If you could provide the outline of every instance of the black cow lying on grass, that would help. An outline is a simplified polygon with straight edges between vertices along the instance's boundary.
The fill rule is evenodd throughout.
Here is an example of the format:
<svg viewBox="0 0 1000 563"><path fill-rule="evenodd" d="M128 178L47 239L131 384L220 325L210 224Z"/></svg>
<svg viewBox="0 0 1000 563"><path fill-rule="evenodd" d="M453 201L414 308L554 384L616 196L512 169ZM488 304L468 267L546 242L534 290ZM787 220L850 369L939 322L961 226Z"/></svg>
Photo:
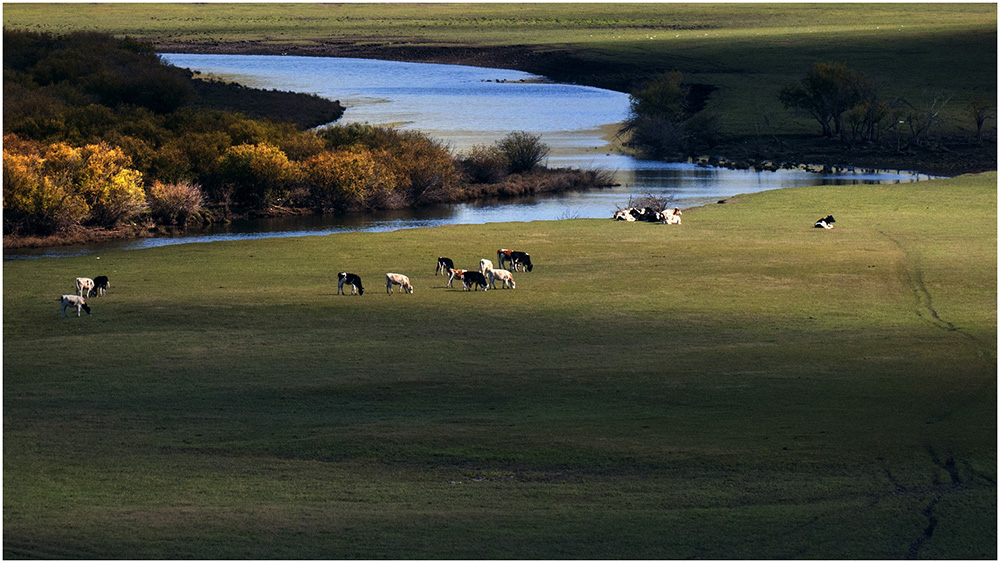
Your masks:
<svg viewBox="0 0 1000 563"><path fill-rule="evenodd" d="M364 291L360 277L352 273L342 272L338 274L338 295L343 293L343 285L348 284L352 286L352 295L356 294L363 295Z"/></svg>
<svg viewBox="0 0 1000 563"><path fill-rule="evenodd" d="M819 220L815 222L814 227L819 228L830 229L834 228L832 224L836 221L832 215L828 215L828 216Z"/></svg>

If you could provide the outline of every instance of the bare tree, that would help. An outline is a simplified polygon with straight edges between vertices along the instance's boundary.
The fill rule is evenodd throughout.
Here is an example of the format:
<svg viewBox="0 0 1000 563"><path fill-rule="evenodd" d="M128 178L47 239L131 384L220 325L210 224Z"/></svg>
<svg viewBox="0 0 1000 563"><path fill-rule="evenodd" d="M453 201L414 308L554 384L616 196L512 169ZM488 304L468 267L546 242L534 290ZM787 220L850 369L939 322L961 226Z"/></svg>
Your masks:
<svg viewBox="0 0 1000 563"><path fill-rule="evenodd" d="M968 104L968 111L970 115L976 123L976 137L979 144L983 144L983 129L986 121L994 116L993 110L986 97L973 97Z"/></svg>

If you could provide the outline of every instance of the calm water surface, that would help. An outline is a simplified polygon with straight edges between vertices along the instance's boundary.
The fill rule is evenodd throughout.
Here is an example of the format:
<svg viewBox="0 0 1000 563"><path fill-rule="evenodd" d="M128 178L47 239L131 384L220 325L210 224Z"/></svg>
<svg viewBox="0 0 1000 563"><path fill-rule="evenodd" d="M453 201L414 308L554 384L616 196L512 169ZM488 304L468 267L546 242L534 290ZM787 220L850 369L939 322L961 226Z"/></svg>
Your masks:
<svg viewBox="0 0 1000 563"><path fill-rule="evenodd" d="M109 248L139 249L172 244L242 239L320 235L351 231L383 231L448 224L548 220L571 218L607 218L631 198L646 194L669 195L682 208L711 203L731 195L796 186L853 183L902 183L928 178L903 172L820 174L788 170L773 172L739 171L642 160L612 153L607 135L628 116L629 99L626 94L590 87L550 83L542 77L518 71L463 66L339 58L222 55L163 54L165 62L256 87L310 93L339 101L348 108L339 122L381 124L422 131L460 153L477 144L489 144L518 129L539 135L552 148L546 164L551 167L597 168L614 172L618 187L584 192L500 202L459 204L352 217L301 217L239 221L223 227L176 236L52 250L29 250L4 254L4 259L77 255Z"/></svg>

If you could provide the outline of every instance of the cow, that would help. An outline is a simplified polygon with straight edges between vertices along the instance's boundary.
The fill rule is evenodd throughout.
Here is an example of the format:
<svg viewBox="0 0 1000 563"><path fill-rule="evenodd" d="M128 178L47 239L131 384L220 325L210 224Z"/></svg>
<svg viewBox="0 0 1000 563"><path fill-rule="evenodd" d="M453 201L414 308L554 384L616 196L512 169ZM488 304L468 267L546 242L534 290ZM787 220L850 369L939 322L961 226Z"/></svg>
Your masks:
<svg viewBox="0 0 1000 563"><path fill-rule="evenodd" d="M494 268L492 261L485 259L481 259L479 267L479 272L484 276L486 276L490 270Z"/></svg>
<svg viewBox="0 0 1000 563"><path fill-rule="evenodd" d="M107 276L101 275L93 278L94 283L94 287L91 291L91 295L95 295L104 296L106 291L110 286L109 280Z"/></svg>
<svg viewBox="0 0 1000 563"><path fill-rule="evenodd" d="M463 277L463 284L464 290L472 290L473 286L477 285L481 287L484 291L488 290L489 286L484 275L480 272L474 271L466 271Z"/></svg>
<svg viewBox="0 0 1000 563"><path fill-rule="evenodd" d="M443 274L447 275L449 271L454 268L454 262L449 258L443 257L439 257L437 261L437 267L435 273L435 275Z"/></svg>
<svg viewBox="0 0 1000 563"><path fill-rule="evenodd" d="M85 299L81 296L73 294L66 294L61 296L60 300L61 304L61 308L60 317L68 317L65 310L69 307L75 307L79 318L80 316L81 309L89 315L91 312L91 308L86 304Z"/></svg>
<svg viewBox="0 0 1000 563"><path fill-rule="evenodd" d="M392 294L393 285L399 285L401 289L401 292L413 293L413 288L408 277L404 275L396 273L386 273L386 288L388 294Z"/></svg>
<svg viewBox="0 0 1000 563"><path fill-rule="evenodd" d="M497 251L498 266L501 268L504 268L504 262L510 262L510 256L512 251L509 249L502 248Z"/></svg>
<svg viewBox="0 0 1000 563"><path fill-rule="evenodd" d="M675 208L671 210L664 210L662 213L662 222L665 224L681 224L681 219L680 215L683 214L679 208Z"/></svg>
<svg viewBox="0 0 1000 563"><path fill-rule="evenodd" d="M516 285L512 277L512 275L508 270L502 269L493 269L488 273L489 283L491 288L495 289L495 281L500 280L502 281L502 288L506 289L508 286L512 289L516 289Z"/></svg>
<svg viewBox="0 0 1000 563"><path fill-rule="evenodd" d="M446 287L451 287L454 279L464 280L464 275L468 270L451 268L448 270L449 278Z"/></svg>
<svg viewBox="0 0 1000 563"><path fill-rule="evenodd" d="M75 285L77 294L82 298L88 296L94 288L94 280L89 278L79 277L75 281Z"/></svg>
<svg viewBox="0 0 1000 563"><path fill-rule="evenodd" d="M826 217L818 220L814 223L814 227L817 228L832 229L835 221L834 217L831 214Z"/></svg>
<svg viewBox="0 0 1000 563"><path fill-rule="evenodd" d="M355 274L346 272L342 272L338 274L338 295L342 294L347 295L343 291L343 286L346 284L351 285L352 290L352 294L363 295L364 291L362 284L361 278Z"/></svg>
<svg viewBox="0 0 1000 563"><path fill-rule="evenodd" d="M510 255L512 268L515 272L522 268L524 268L527 272L531 272L533 268L529 254L525 252L511 251Z"/></svg>

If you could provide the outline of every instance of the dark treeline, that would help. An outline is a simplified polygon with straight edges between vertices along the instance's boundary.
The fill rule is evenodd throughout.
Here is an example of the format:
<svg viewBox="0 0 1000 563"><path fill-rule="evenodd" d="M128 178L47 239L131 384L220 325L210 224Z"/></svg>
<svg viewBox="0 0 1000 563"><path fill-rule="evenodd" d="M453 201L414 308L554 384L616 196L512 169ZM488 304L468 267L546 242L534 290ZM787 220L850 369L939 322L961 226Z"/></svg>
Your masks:
<svg viewBox="0 0 1000 563"><path fill-rule="evenodd" d="M421 134L365 125L314 127L337 119L344 109L338 103L309 95L258 90L199 79L187 70L165 65L150 44L96 33L73 33L62 37L4 29L4 123L3 226L5 235L40 236L134 225L143 228L223 219L236 214L285 212L293 208L320 212L387 208L591 187L607 182L596 172L550 171L539 167L548 150L538 137L517 132L492 145L476 147L466 155L453 155L444 145ZM291 115L281 108L295 108Z"/></svg>

